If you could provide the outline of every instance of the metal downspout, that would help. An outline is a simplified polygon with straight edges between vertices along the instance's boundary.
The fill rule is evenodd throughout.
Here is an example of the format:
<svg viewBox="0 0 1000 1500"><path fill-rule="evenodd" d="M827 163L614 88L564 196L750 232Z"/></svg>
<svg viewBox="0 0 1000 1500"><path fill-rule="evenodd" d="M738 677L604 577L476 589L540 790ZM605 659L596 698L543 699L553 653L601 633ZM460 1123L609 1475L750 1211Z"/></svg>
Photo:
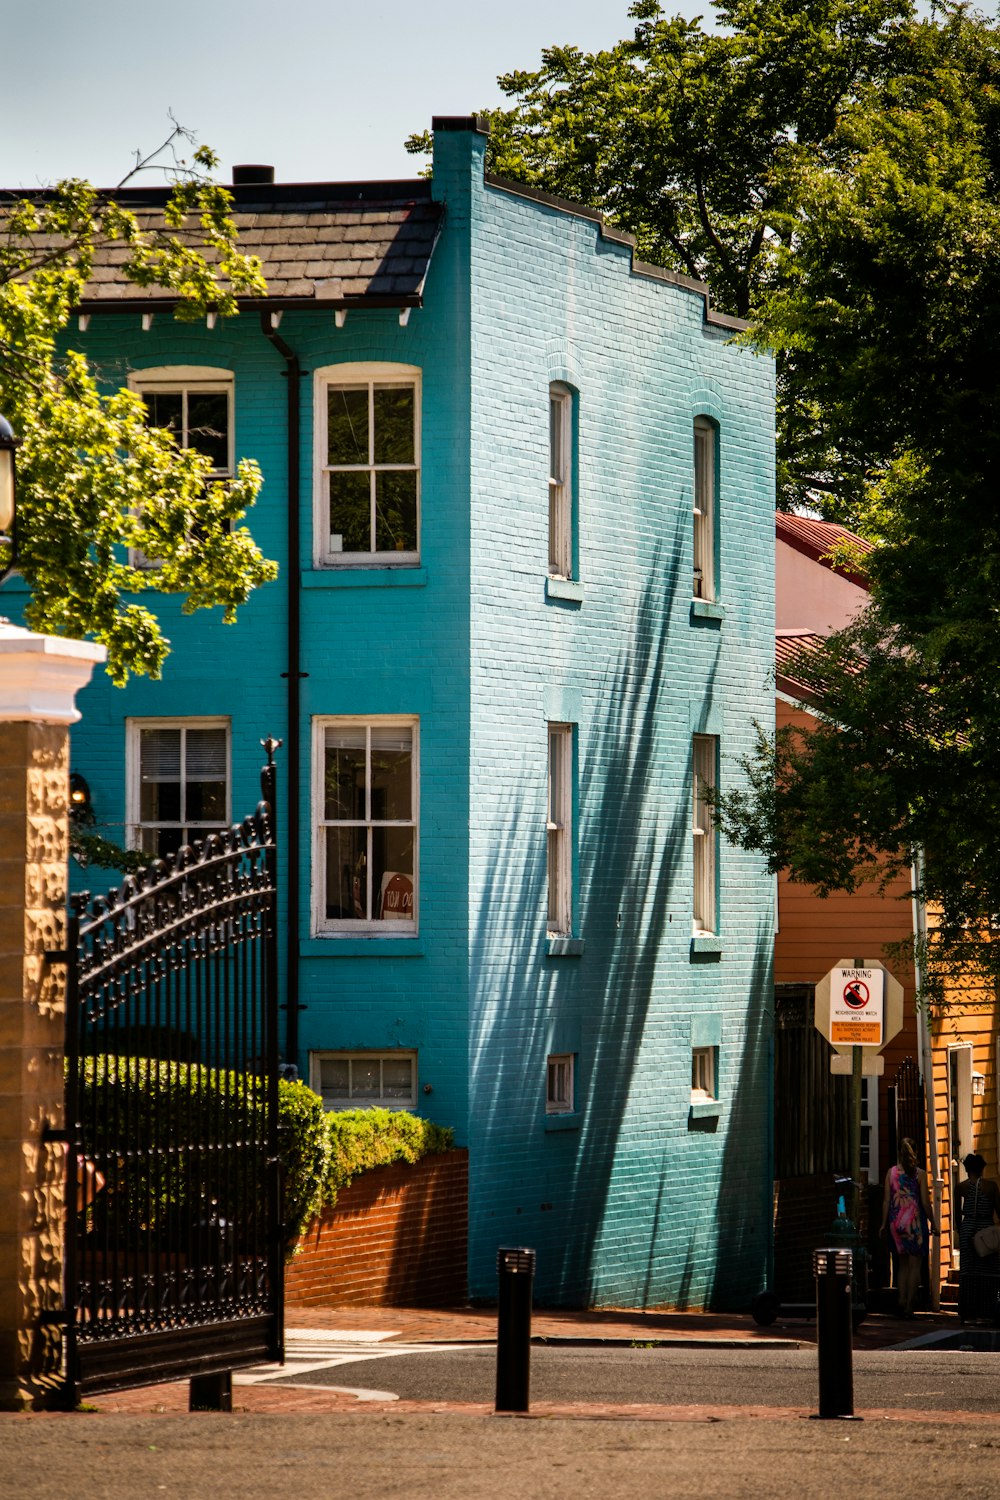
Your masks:
<svg viewBox="0 0 1000 1500"><path fill-rule="evenodd" d="M918 1002L925 981L926 923L926 907L920 892L923 879L923 851L917 850L912 865L913 896L912 901L914 944L914 967L918 1001L916 1013L918 1041L924 1085L927 1122L928 1152L934 1214L940 1230L943 1181L940 1175L940 1169L933 1072L933 1056L927 1010ZM941 1235L932 1237L930 1257L930 1291L933 1311L940 1311L941 1253Z"/></svg>
<svg viewBox="0 0 1000 1500"><path fill-rule="evenodd" d="M287 681L287 815L285 822L288 855L286 884L287 898L285 984L285 1063L297 1066L299 1045L299 957L301 760L300 705L301 659L300 462L300 379L309 372L302 369L297 355L271 325L271 313L261 312L261 330L285 361L287 385L287 669L282 675Z"/></svg>

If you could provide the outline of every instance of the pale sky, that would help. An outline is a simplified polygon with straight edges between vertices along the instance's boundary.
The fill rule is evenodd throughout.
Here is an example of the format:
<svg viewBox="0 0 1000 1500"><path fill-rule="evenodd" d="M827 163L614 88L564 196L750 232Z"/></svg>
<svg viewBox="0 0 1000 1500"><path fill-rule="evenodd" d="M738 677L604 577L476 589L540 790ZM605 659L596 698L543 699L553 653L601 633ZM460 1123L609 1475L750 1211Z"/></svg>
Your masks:
<svg viewBox="0 0 1000 1500"><path fill-rule="evenodd" d="M413 176L418 163L402 149L406 134L429 126L433 114L464 114L505 102L495 83L498 73L537 66L543 46L571 43L592 52L632 33L626 0L508 0L492 7L466 0L294 0L170 0L166 5L147 0L32 0L16 5L7 0L3 25L3 81L0 87L1 188L31 187L76 175L108 187L125 175L136 151L149 152L170 132L169 112L220 155L223 182L236 162L273 163L279 181L354 180ZM664 8L692 15L710 11L710 5L678 0Z"/></svg>

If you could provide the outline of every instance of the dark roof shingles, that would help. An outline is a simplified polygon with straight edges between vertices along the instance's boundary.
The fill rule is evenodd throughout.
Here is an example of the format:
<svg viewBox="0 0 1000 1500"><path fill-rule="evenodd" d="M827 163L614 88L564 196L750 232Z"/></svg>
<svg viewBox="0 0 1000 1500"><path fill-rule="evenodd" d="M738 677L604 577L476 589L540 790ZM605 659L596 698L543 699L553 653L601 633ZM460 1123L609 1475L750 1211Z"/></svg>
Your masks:
<svg viewBox="0 0 1000 1500"><path fill-rule="evenodd" d="M368 297L397 297L408 302L419 301L440 223L442 207L432 201L325 205L314 213L290 211L279 205L273 210L234 211L240 250L260 257L270 299L307 298L322 301L356 301ZM119 269L126 255L122 247L111 246L98 252L82 302L90 306L172 299L172 293L159 287L139 288L124 280ZM136 215L151 228L160 215L148 208L141 208ZM340 284L336 296L331 296L330 282Z"/></svg>

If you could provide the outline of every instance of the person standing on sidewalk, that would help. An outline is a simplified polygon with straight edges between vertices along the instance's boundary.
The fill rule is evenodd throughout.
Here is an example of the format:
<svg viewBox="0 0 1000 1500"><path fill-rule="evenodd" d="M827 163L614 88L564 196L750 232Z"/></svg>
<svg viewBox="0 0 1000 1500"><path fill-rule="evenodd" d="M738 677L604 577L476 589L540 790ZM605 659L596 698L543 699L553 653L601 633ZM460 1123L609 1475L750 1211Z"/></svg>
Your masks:
<svg viewBox="0 0 1000 1500"><path fill-rule="evenodd" d="M915 1148L909 1137L900 1142L899 1162L889 1170L885 1180L881 1233L889 1232L897 1258L897 1289L901 1317L911 1319L920 1281L922 1261L928 1253L930 1234L939 1232L933 1217L926 1173L918 1166Z"/></svg>
<svg viewBox="0 0 1000 1500"><path fill-rule="evenodd" d="M957 1186L962 1213L959 1228L960 1267L958 1316L963 1322L973 1317L990 1315L995 1305L1000 1271L1000 1257L995 1253L979 1256L975 1249L974 1240L977 1233L1000 1219L1000 1190L996 1182L984 1178L985 1160L980 1153L970 1153L962 1161L968 1177Z"/></svg>

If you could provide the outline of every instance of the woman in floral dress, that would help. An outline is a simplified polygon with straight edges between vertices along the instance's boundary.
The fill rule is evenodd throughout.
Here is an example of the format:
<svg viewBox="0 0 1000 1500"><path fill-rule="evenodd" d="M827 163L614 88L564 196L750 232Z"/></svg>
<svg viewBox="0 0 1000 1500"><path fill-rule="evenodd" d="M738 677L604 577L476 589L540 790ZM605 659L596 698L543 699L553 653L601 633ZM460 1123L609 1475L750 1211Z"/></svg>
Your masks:
<svg viewBox="0 0 1000 1500"><path fill-rule="evenodd" d="M888 1231L897 1254L897 1289L901 1317L911 1319L920 1281L922 1261L928 1252L930 1233L938 1233L933 1218L926 1173L919 1167L913 1142L905 1137L900 1144L898 1164L891 1168L885 1180L881 1233Z"/></svg>

